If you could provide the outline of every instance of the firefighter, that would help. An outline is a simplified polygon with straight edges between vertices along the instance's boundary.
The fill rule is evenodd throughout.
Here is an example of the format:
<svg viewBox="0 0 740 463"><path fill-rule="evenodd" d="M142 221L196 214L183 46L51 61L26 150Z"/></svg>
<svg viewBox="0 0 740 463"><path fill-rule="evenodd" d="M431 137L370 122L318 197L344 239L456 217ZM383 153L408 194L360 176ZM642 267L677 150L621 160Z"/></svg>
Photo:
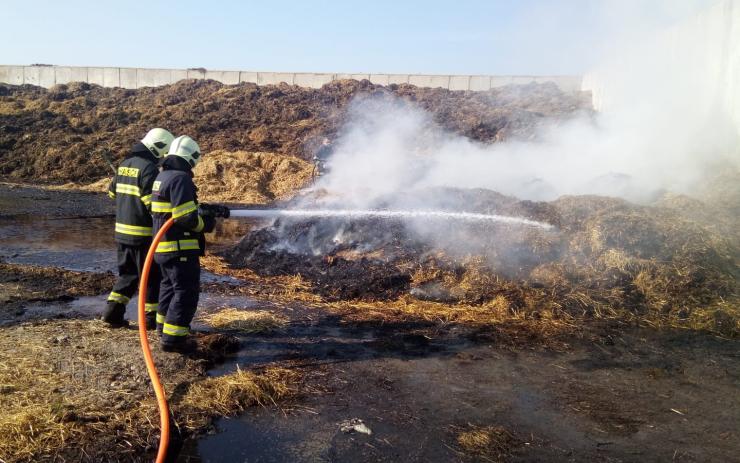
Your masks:
<svg viewBox="0 0 740 463"><path fill-rule="evenodd" d="M204 255L205 243L203 233L212 231L215 225L215 217L228 217L228 209L222 206L199 207L193 177L192 168L200 161L201 153L198 144L188 136L179 136L172 142L169 151L162 164L162 170L154 182L152 197L153 228L155 235L170 217L174 218L174 224L163 236L155 251L154 260L160 267L162 273L157 318L157 330L161 335L162 350L170 352L191 353L197 346L189 337L190 324L197 308L200 288L200 256Z"/></svg>
<svg viewBox="0 0 740 463"><path fill-rule="evenodd" d="M154 128L139 142L134 144L130 152L119 166L113 179L110 184L108 195L116 201L115 239L117 243L117 263L119 276L107 300L107 307L102 316L102 320L112 327L124 327L129 325L124 318L127 303L136 291L144 262L152 239L152 217L150 211L152 185L158 173L157 164L167 151L174 137L169 131L161 128ZM146 311L147 315L146 320L147 326L154 328L158 304L159 284L159 270L152 267L147 292Z"/></svg>
<svg viewBox="0 0 740 463"><path fill-rule="evenodd" d="M329 173L330 169L329 162L329 158L333 151L333 146L328 138L324 138L320 146L317 150L313 158L314 167L312 174L314 181L323 176Z"/></svg>

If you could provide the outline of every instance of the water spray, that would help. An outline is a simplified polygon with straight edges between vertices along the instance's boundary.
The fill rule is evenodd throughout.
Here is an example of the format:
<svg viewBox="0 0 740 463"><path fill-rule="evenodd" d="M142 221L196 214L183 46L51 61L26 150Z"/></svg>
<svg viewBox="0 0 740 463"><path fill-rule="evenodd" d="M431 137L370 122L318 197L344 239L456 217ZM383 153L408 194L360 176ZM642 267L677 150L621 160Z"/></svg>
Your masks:
<svg viewBox="0 0 740 463"><path fill-rule="evenodd" d="M470 222L495 222L514 225L519 225L539 228L550 231L554 226L547 223L519 217L494 214L489 214L466 212L454 212L430 210L392 210L348 209L310 209L298 210L276 209L241 209L230 211L231 217L252 218L277 218L282 217L305 218L333 218L366 219L376 218L385 219L405 219L410 220L417 219L454 220Z"/></svg>

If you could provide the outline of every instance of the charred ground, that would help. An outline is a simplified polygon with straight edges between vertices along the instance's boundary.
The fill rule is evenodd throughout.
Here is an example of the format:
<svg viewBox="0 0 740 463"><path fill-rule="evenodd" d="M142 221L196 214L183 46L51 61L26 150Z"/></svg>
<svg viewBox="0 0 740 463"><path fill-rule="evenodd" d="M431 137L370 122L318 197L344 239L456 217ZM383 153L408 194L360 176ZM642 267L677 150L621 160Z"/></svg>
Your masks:
<svg viewBox="0 0 740 463"><path fill-rule="evenodd" d="M264 276L298 275L326 300L395 300L402 296L445 303L484 305L493 303L505 311L537 317L642 319L710 329L733 337L739 333L736 303L740 249L736 240L662 205L640 206L623 200L598 197L564 197L549 203L521 201L484 190L447 190L441 196L451 198L448 210L520 216L553 224L552 230L493 223L413 223L381 219L347 221L342 219L300 220L281 219L271 226L251 233L223 254L232 266L248 268ZM424 197L440 196L440 192L427 190L414 193Z"/></svg>

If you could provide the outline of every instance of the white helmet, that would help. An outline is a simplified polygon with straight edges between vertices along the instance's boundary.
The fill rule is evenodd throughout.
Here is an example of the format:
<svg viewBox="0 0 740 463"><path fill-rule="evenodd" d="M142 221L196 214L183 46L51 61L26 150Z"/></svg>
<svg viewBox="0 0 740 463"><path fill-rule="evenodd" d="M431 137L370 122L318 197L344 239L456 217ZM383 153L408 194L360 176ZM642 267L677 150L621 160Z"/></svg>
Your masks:
<svg viewBox="0 0 740 463"><path fill-rule="evenodd" d="M166 154L168 149L174 138L174 136L167 130L160 128L154 128L149 131L141 141L141 143L145 145L156 158L161 158Z"/></svg>
<svg viewBox="0 0 740 463"><path fill-rule="evenodd" d="M169 149L168 156L177 156L182 158L188 162L194 168L201 158L201 154L199 146L193 139L186 135L182 135L174 139Z"/></svg>

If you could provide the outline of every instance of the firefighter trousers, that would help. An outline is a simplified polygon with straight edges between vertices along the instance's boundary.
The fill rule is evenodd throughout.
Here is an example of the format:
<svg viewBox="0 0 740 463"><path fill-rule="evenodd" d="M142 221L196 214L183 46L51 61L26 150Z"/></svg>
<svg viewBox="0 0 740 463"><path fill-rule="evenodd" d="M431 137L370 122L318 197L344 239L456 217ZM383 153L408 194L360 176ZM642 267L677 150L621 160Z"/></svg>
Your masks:
<svg viewBox="0 0 740 463"><path fill-rule="evenodd" d="M131 298L137 291L141 274L147 253L149 249L150 244L136 245L117 243L117 257L118 277L112 291L107 299L109 307L107 315L112 319L123 319L127 304ZM160 273L159 268L155 263L149 272L145 309L148 314L156 313L158 306L160 283Z"/></svg>
<svg viewBox="0 0 740 463"><path fill-rule="evenodd" d="M191 322L195 314L199 300L200 284L200 264L198 256L189 256L187 257L176 257L160 263L162 277L161 281L159 306L157 314L157 329L162 335L162 344L174 344L185 341L189 333Z"/></svg>

